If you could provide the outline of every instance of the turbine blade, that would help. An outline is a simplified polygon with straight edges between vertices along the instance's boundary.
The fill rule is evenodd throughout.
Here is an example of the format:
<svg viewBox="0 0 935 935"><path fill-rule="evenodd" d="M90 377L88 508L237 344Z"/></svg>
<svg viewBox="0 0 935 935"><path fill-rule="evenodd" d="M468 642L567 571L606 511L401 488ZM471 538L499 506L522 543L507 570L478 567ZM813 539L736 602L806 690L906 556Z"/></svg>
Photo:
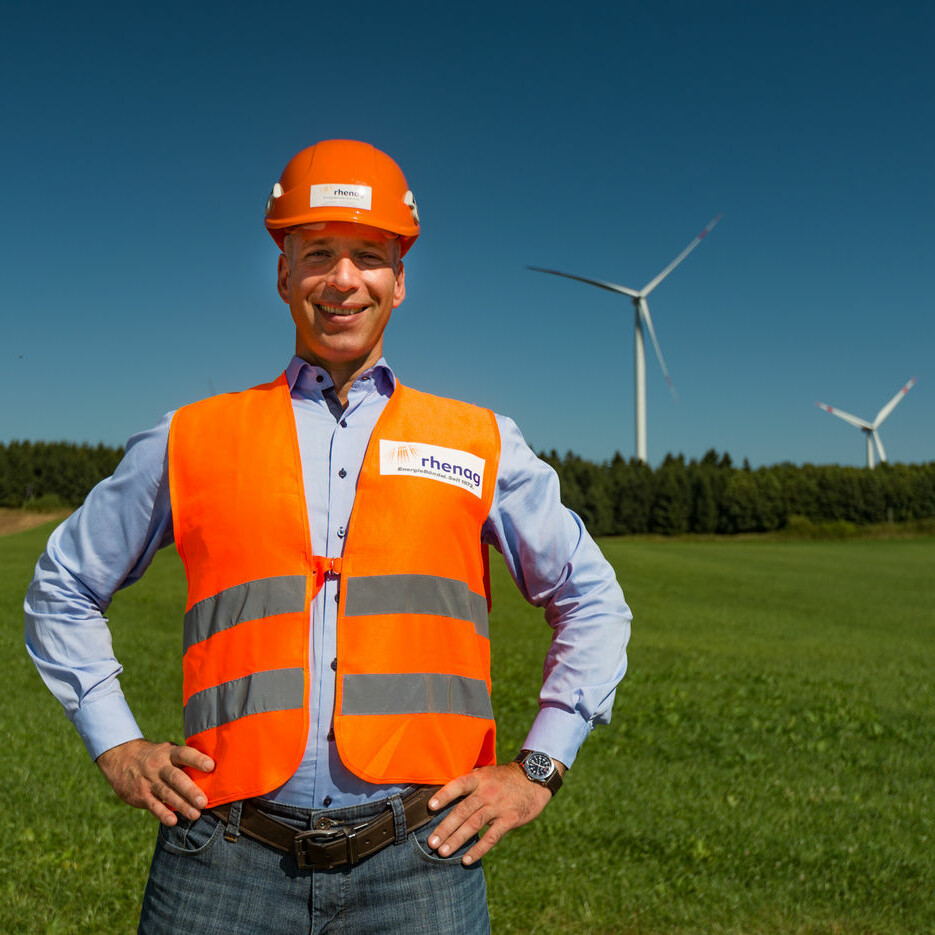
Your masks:
<svg viewBox="0 0 935 935"><path fill-rule="evenodd" d="M649 332L656 354L660 367L672 393L673 398L677 400L677 395L666 365L659 345L646 301L641 297L638 302L640 316L645 323Z"/></svg>
<svg viewBox="0 0 935 935"><path fill-rule="evenodd" d="M632 298L639 298L639 293L635 290L605 281L587 278L576 275L555 270L531 266L527 266L527 269L563 277L597 286L606 290L624 294Z"/></svg>
<svg viewBox="0 0 935 935"><path fill-rule="evenodd" d="M873 426L867 421L843 411L830 406L821 402L815 402L818 407L832 414L857 427L866 430L872 430Z"/></svg>
<svg viewBox="0 0 935 935"><path fill-rule="evenodd" d="M874 442L878 451L881 463L885 463L887 459L883 444L877 431L873 430L871 434Z"/></svg>
<svg viewBox="0 0 935 935"><path fill-rule="evenodd" d="M916 378L912 377L900 390L880 411L877 415L873 423L873 427L877 428L885 419L908 392L916 382Z"/></svg>
<svg viewBox="0 0 935 935"><path fill-rule="evenodd" d="M643 288L640 292L643 297L648 296L702 241L718 222L722 215L719 215L712 219L702 231L674 260Z"/></svg>

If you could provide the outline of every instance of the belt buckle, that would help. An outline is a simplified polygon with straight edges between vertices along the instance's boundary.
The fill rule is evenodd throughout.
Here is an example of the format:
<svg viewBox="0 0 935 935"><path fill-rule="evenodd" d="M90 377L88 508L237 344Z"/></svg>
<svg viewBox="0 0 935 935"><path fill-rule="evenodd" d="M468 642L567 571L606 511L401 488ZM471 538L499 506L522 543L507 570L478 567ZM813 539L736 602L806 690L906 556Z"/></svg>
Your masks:
<svg viewBox="0 0 935 935"><path fill-rule="evenodd" d="M293 844L295 855L299 869L329 869L346 864L354 865L358 862L358 854L357 835L355 830L346 826L339 826L329 829L314 829L296 833ZM323 855L325 859L324 867L320 864L316 865L309 857L307 845L329 845L341 839L344 841L345 849L344 859L335 859L328 855Z"/></svg>

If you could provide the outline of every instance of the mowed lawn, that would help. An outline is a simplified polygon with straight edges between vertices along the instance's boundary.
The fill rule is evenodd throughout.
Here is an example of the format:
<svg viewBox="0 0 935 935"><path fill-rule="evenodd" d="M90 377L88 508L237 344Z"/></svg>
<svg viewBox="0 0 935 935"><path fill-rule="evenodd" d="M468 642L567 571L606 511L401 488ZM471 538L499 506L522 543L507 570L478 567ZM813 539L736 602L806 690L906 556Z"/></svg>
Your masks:
<svg viewBox="0 0 935 935"><path fill-rule="evenodd" d="M586 742L560 793L537 822L510 835L485 860L494 933L840 933L919 933L935 931L935 691L932 686L935 640L935 538L827 542L603 540L635 614L628 675L618 692L613 721ZM0 538L0 608L3 614L0 773L4 778L4 807L0 813L0 933L132 933L155 835L154 820L117 802L22 650L21 601L49 527ZM143 581L117 597L110 613L117 654L125 666L124 688L143 730L152 737L180 739L179 687L180 619L185 589L177 557L164 552ZM539 611L524 604L494 556L493 665L501 758L514 755L534 714L542 659L550 635Z"/></svg>

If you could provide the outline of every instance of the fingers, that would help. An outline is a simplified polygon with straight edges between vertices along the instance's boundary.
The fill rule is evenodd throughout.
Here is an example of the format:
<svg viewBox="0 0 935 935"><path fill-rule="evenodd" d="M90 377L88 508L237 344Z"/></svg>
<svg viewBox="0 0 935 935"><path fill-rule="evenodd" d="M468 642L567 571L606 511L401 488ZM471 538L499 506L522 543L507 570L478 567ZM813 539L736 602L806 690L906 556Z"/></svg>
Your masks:
<svg viewBox="0 0 935 935"><path fill-rule="evenodd" d="M477 784L476 774L478 770L451 781L439 789L430 801L428 806L434 811L441 810L458 799L468 794L476 788Z"/></svg>
<svg viewBox="0 0 935 935"><path fill-rule="evenodd" d="M173 764L180 767L189 767L204 772L212 772L215 765L212 759L197 749L184 745L172 744L170 754Z"/></svg>
<svg viewBox="0 0 935 935"><path fill-rule="evenodd" d="M172 810L163 803L157 799L153 798L149 802L147 808L162 824L168 827L174 826L178 821L178 816L177 811Z"/></svg>
<svg viewBox="0 0 935 935"><path fill-rule="evenodd" d="M208 802L203 792L181 767L189 767L205 772L213 770L214 762L195 748L167 743L158 744L141 739L114 747L98 757L97 763L119 797L132 806L148 810L165 825L171 826L177 822L177 813L194 821Z"/></svg>
<svg viewBox="0 0 935 935"><path fill-rule="evenodd" d="M529 781L517 766L507 765L481 768L454 780L442 788L430 802L430 808L439 809L462 796L432 834L427 843L443 857L450 856L487 825L487 830L483 837L472 846L461 860L466 865L473 863L491 850L509 830L527 823L540 813L551 798L551 793L543 787Z"/></svg>
<svg viewBox="0 0 935 935"><path fill-rule="evenodd" d="M182 767L188 767L208 773L214 769L214 762L198 750L184 745L166 744L160 746L150 765L156 774L150 781L151 796L157 801L150 803L150 811L165 824L176 824L175 812L195 821L200 815L200 811L207 806L208 798Z"/></svg>
<svg viewBox="0 0 935 935"><path fill-rule="evenodd" d="M504 827L503 822L495 822L490 825L485 833L469 850L462 859L462 863L467 866L480 859L487 853L505 836L506 832L510 828Z"/></svg>
<svg viewBox="0 0 935 935"><path fill-rule="evenodd" d="M149 795L147 799L147 807L165 824L168 810L173 817L169 824L175 824L174 813L178 813L191 820L196 820L207 803L207 798L197 785L191 780L189 776L170 762L165 762L159 766L155 775L149 779Z"/></svg>
<svg viewBox="0 0 935 935"><path fill-rule="evenodd" d="M170 752L170 763L174 767L165 779L174 793L181 797L191 811L206 808L207 798L195 781L181 768L186 767L205 772L211 772L214 768L213 760L194 748L181 745L172 745ZM190 814L187 817L198 817Z"/></svg>

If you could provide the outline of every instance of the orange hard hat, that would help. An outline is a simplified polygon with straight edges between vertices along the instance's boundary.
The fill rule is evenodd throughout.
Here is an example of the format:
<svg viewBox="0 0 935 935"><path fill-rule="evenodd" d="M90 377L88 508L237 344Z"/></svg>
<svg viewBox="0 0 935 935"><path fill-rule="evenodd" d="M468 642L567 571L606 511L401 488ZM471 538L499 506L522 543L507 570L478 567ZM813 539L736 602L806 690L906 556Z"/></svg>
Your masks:
<svg viewBox="0 0 935 935"><path fill-rule="evenodd" d="M315 222L340 221L365 224L398 235L402 256L415 241L420 231L416 202L401 170L393 159L370 144L351 140L326 140L304 149L291 159L273 188L267 203L265 225L281 250L288 229Z"/></svg>

